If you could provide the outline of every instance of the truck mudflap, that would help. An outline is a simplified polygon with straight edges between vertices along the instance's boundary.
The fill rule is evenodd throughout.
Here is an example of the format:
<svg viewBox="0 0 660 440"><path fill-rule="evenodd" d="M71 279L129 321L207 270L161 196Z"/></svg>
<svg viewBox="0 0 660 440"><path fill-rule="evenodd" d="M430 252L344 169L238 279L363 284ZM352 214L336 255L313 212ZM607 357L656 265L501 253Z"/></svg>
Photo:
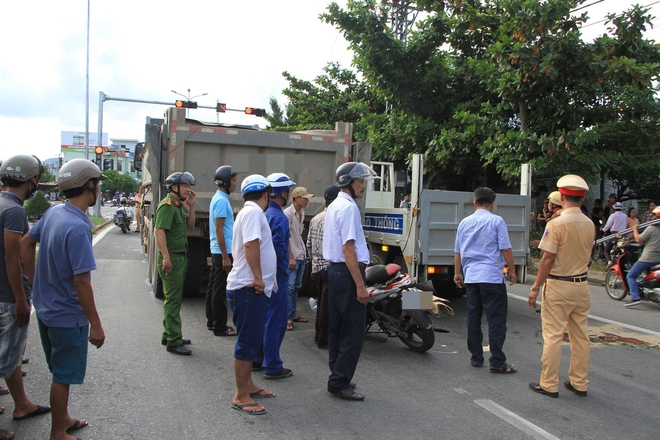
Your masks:
<svg viewBox="0 0 660 440"><path fill-rule="evenodd" d="M410 317L407 324L405 329L406 331L413 327L418 327L424 330L433 328L433 324L429 312L425 311L415 310L405 310L401 318L405 319L406 315Z"/></svg>

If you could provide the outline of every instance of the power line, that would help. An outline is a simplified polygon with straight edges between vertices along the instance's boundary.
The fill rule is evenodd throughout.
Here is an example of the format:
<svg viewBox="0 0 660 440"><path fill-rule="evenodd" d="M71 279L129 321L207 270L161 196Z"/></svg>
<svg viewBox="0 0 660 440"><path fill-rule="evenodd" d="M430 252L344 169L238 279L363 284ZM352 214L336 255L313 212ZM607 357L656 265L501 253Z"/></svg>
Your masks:
<svg viewBox="0 0 660 440"><path fill-rule="evenodd" d="M573 13L582 9L584 9L599 3L603 2L605 0L599 0L595 2L587 5L585 5L570 11L572 13Z"/></svg>
<svg viewBox="0 0 660 440"><path fill-rule="evenodd" d="M608 21L609 21L609 17L601 20L591 23L581 26L580 28L585 28ZM657 4L660 3L660 0L659 0L644 6L642 6L642 8L646 8ZM622 13L618 15L615 17L619 17L623 15L624 14ZM592 5L587 5L590 6ZM573 12L575 11L570 11Z"/></svg>

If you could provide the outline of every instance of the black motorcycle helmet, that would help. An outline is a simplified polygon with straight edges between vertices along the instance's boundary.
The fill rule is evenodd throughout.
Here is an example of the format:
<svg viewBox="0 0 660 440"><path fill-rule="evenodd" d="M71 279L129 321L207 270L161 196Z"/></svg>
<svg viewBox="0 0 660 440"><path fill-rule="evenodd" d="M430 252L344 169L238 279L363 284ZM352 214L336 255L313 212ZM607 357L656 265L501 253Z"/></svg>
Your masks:
<svg viewBox="0 0 660 440"><path fill-rule="evenodd" d="M182 198L179 190L178 185L183 184L189 184L194 187L195 181L194 177L191 173L187 172L176 172L169 175L165 181L166 188L168 193L170 192L176 194L180 199ZM177 185L177 191L173 191L172 186Z"/></svg>
<svg viewBox="0 0 660 440"><path fill-rule="evenodd" d="M237 173L233 173L230 165L223 165L218 168L215 172L214 177L214 181L217 186L223 187L228 193L231 185L231 179L237 176Z"/></svg>

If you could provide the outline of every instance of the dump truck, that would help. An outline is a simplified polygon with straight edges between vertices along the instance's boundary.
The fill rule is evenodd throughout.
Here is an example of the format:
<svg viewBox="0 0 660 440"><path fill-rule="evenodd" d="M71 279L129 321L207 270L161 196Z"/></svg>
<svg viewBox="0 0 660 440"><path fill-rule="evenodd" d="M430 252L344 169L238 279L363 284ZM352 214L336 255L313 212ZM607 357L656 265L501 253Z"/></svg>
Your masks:
<svg viewBox="0 0 660 440"><path fill-rule="evenodd" d="M148 264L148 279L152 284L155 296L161 298L163 294L156 263L158 249L155 243L154 218L156 206L167 194L164 182L169 174L179 171L189 171L195 178L196 184L193 188L197 195L195 206L196 221L193 229L188 231L188 269L184 286L184 296L195 296L205 290L208 273L209 245L209 206L217 187L214 182L214 172L220 165L232 165L232 171L238 173L237 189L245 177L254 173L265 175L275 172L285 172L299 186L305 186L313 195L306 209L306 222L324 209L324 189L334 182L336 168L344 162L353 160L370 163L371 144L353 142L353 124L344 122L336 122L334 130L313 130L301 132L280 132L261 130L256 127L203 122L186 118L186 109L168 108L161 123L147 123L145 129L145 142L137 148L136 157L141 157L142 181L145 190L141 220L141 240ZM244 205L239 190L229 195L234 214Z"/></svg>
<svg viewBox="0 0 660 440"><path fill-rule="evenodd" d="M461 220L474 212L473 193L466 191L451 191L427 188L424 184L424 168L423 155L414 153L410 165L410 208L395 207L395 192L396 182L394 164L389 162L371 162L372 167L380 178L369 183L367 188L364 221L364 230L374 264L396 262L421 284L432 282L436 296L449 297L463 294L453 283L454 269L454 245L458 226ZM524 283L529 259L529 228L531 205L529 186L531 178L529 165L522 165L520 194L497 194L493 213L502 217L507 226L516 268L507 269L516 271L519 281Z"/></svg>

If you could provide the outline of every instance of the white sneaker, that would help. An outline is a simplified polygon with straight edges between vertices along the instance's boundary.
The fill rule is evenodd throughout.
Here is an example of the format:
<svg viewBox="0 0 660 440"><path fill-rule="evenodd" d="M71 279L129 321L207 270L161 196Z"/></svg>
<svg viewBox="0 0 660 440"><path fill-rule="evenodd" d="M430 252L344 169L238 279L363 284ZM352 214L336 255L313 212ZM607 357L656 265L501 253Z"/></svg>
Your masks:
<svg viewBox="0 0 660 440"><path fill-rule="evenodd" d="M638 300L631 299L630 301L625 303L624 306L627 307L635 306L641 304L641 302L642 301Z"/></svg>

